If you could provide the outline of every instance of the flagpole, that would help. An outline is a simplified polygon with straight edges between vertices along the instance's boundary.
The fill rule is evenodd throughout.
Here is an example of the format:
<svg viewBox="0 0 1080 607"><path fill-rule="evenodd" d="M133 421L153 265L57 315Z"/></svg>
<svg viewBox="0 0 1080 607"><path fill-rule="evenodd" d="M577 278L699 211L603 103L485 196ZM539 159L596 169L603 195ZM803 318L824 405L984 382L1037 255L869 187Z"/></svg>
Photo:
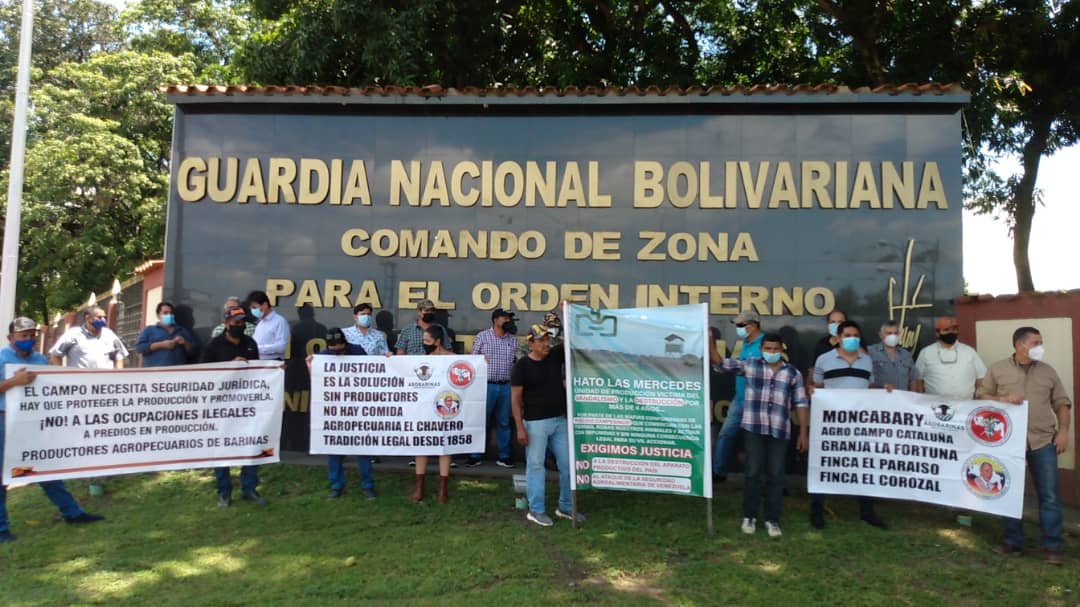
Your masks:
<svg viewBox="0 0 1080 607"><path fill-rule="evenodd" d="M2 265L0 269L0 322L4 327L13 319L15 311L15 295L18 272L18 262L24 168L26 130L33 24L33 0L23 0L16 88L16 97L12 133L9 185L8 189L2 253Z"/></svg>

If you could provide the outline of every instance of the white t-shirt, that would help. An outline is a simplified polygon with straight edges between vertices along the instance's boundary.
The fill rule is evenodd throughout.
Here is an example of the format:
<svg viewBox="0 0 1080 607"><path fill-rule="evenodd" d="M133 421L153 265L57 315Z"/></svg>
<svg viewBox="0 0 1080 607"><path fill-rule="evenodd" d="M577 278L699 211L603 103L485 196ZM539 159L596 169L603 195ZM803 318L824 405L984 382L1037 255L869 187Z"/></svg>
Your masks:
<svg viewBox="0 0 1080 607"><path fill-rule="evenodd" d="M965 344L957 342L950 348L943 348L939 341L922 349L916 362L916 368L923 378L926 393L960 399L970 399L974 397L975 381L984 377L987 372L987 368L975 350Z"/></svg>
<svg viewBox="0 0 1080 607"><path fill-rule="evenodd" d="M103 327L97 335L93 335L81 324L68 329L53 346L49 352L50 356L67 357L67 367L97 369L109 369L114 368L114 360L128 357L128 351L118 336L107 327Z"/></svg>

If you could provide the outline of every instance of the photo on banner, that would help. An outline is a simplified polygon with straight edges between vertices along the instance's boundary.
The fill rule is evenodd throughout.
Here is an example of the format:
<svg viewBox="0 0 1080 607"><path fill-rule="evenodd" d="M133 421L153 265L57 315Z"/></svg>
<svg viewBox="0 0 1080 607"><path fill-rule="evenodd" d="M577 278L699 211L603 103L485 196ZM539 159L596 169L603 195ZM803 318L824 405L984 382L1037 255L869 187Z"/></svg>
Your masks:
<svg viewBox="0 0 1080 607"><path fill-rule="evenodd" d="M400 455L405 456L461 454L483 451L486 434L487 365L483 356L314 356L311 363L310 453L344 455Z"/></svg>
<svg viewBox="0 0 1080 607"><path fill-rule="evenodd" d="M37 375L31 384L10 390L6 395L3 483L10 487L51 480L98 477L139 472L278 463L285 373L280 362L267 361L215 363L146 369L101 370L62 368L51 366L26 366ZM7 378L22 367L7 364Z"/></svg>
<svg viewBox="0 0 1080 607"><path fill-rule="evenodd" d="M938 396L901 391L819 389L814 392L811 410L808 485L809 493L847 494L918 501L1017 518L1022 516L1025 481L1028 404L1012 405L983 400L951 401Z"/></svg>
<svg viewBox="0 0 1080 607"><path fill-rule="evenodd" d="M598 310L575 304L565 304L564 314L567 339L566 358L572 488L576 490L601 489L668 493L712 498L708 401L707 305L701 304L668 307Z"/></svg>

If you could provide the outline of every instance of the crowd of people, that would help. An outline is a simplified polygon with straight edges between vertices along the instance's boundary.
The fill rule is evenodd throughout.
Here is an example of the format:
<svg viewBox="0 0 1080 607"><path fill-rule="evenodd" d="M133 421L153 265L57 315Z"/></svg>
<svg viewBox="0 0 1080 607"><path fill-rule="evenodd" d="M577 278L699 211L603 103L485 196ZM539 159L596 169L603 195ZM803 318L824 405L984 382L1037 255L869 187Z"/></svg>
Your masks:
<svg viewBox="0 0 1080 607"><path fill-rule="evenodd" d="M749 310L732 319L740 342L736 358L724 358L710 339L712 371L737 375L734 397L717 435L712 461L715 481L724 482L737 438L741 436L746 455L741 530L755 534L763 501L767 535L780 538L786 455L793 434L800 453L809 449L809 409L815 388L907 390L957 399L979 398L1029 406L1027 459L1038 497L1041 544L1048 562L1061 563L1062 519L1057 482L1057 456L1066 449L1071 405L1055 370L1043 361L1042 335L1034 327L1021 327L1013 334L1013 355L987 367L974 349L960 341L957 319L946 317L935 319L935 342L923 348L917 358L899 345L901 328L892 321L881 324L878 343L867 344L859 324L837 309L827 316L827 332L816 345L810 368L800 369L790 361L781 335L763 331L760 316ZM566 391L559 318L552 313L526 330L524 351L519 345L515 314L498 308L491 314L491 326L474 337L471 353L485 357L488 369L486 425L494 431L498 467L514 468L511 439L515 438L525 451L527 520L544 527L554 524L545 507L546 461L553 457L559 472L559 496L554 516L585 521L571 505ZM141 330L134 346L143 367L240 360L282 360L291 337L287 320L274 309L265 291L252 291L245 300L231 296L223 304L221 324L211 330L211 340L200 348L191 332L177 324L175 306L163 301L154 309L159 321ZM8 345L0 351L0 365L50 364L93 369L122 368L130 352L109 326L103 309L93 306L84 312L82 322L64 332L44 356L36 351L37 324L21 316L9 325ZM373 307L362 302L353 308L353 326L329 329L320 356L453 355L454 336L436 320L435 303L425 299L418 304L416 322L401 331L391 347L387 334L374 327ZM67 522L76 524L100 521L102 516L85 512L59 480L39 484ZM240 473L241 498L261 506L267 502L258 492L257 466L242 466ZM339 498L345 490L344 455L328 455L329 498ZM1019 519L1006 519L1001 553L1019 554L1024 542ZM215 469L218 506L231 506L233 485L229 468ZM371 457L358 456L362 495L376 499ZM0 416L4 416L3 393L34 381L34 373L23 369L0 383ZM413 502L424 500L428 456L416 455ZM448 503L451 456L439 456L438 503ZM884 530L889 525L876 514L872 498L858 497L861 520ZM823 495L812 495L809 522L817 529L825 528L825 501ZM7 525L6 489L0 488L0 542L14 539ZM481 466L484 453L473 453L464 464ZM0 459L3 451L3 426L0 422Z"/></svg>

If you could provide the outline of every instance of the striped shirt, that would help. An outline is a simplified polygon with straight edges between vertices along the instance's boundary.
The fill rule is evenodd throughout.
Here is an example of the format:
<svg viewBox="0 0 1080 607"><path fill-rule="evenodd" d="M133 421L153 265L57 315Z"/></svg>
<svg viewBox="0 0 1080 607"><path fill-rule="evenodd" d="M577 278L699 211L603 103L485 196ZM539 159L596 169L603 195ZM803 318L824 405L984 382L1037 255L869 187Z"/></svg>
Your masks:
<svg viewBox="0 0 1080 607"><path fill-rule="evenodd" d="M743 360L724 358L712 368L718 372L734 373L745 377L744 404L741 428L749 432L785 440L789 439L791 434L790 417L792 409L809 407L802 375L793 365L782 361L775 371L761 358Z"/></svg>
<svg viewBox="0 0 1080 607"><path fill-rule="evenodd" d="M471 353L475 355L483 355L488 363L488 382L506 382L510 380L511 370L515 362L517 350L517 340L515 336L505 332L501 338L496 336L493 329L488 329L478 333L474 340Z"/></svg>
<svg viewBox="0 0 1080 607"><path fill-rule="evenodd" d="M814 374L813 381L815 385L820 384L829 389L868 389L874 381L872 358L862 350L857 351L854 363L850 363L839 354L839 349L834 349L819 356L814 365Z"/></svg>

